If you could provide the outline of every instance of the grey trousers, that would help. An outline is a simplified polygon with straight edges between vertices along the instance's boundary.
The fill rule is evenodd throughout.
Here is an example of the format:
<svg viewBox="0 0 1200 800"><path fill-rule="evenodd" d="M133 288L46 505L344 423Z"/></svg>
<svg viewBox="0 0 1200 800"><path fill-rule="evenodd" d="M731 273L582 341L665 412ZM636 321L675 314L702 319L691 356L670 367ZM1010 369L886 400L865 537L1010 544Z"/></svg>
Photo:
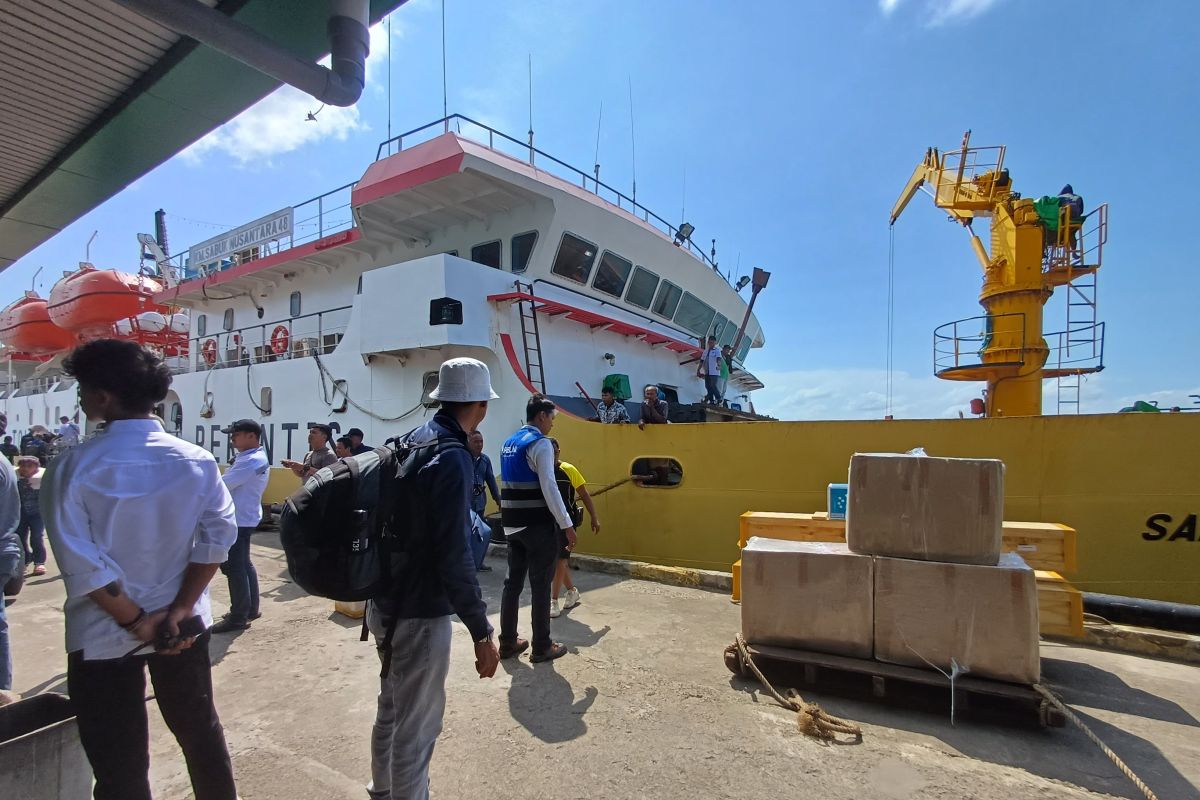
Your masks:
<svg viewBox="0 0 1200 800"><path fill-rule="evenodd" d="M400 619L394 634L389 675L380 680L377 714L372 733L372 780L367 789L373 800L426 800L429 796L429 767L436 741L442 730L446 700L445 685L449 667L452 628L449 616L426 619ZM378 644L386 634L386 621L372 603L368 609L368 625Z"/></svg>

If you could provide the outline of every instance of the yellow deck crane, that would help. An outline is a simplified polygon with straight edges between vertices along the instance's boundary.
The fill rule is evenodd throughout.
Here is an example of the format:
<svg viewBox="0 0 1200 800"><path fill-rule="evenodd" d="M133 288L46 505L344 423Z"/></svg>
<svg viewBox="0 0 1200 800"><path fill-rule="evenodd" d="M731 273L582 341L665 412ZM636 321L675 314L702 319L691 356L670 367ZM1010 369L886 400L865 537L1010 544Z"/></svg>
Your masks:
<svg viewBox="0 0 1200 800"><path fill-rule="evenodd" d="M1043 378L1059 379L1059 412L1078 411L1080 377L1103 369L1103 323L1096 322L1096 273L1101 265L1102 251L1107 235L1107 204L1081 217L1055 196L1033 200L1016 194L1004 163L1005 147L970 147L968 130L958 150L928 149L892 210L890 221L892 225L920 189L930 194L936 205L964 227L985 275L979 301L987 314L940 325L934 336L935 375L946 380L987 381L983 406L972 410L991 416L1041 415ZM1043 335L1043 307L1057 286L1067 287L1067 329ZM990 217L990 253L971 225L977 217Z"/></svg>

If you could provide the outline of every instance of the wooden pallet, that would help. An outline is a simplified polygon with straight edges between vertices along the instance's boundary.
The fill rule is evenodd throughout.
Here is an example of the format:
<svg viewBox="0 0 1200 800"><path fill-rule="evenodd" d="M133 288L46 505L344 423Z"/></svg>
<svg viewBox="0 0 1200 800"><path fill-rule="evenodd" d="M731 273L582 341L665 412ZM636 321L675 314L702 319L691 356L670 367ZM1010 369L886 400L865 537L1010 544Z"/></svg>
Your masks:
<svg viewBox="0 0 1200 800"><path fill-rule="evenodd" d="M827 693L853 697L867 697L898 705L949 713L951 688L949 679L935 671L810 651L761 645L748 645L748 650L758 667L777 688L784 686L805 687ZM1015 684L963 675L954 681L955 715L1032 722L1043 727L1063 727L1066 718L1030 686ZM726 657L726 665L734 674L754 678L735 655Z"/></svg>

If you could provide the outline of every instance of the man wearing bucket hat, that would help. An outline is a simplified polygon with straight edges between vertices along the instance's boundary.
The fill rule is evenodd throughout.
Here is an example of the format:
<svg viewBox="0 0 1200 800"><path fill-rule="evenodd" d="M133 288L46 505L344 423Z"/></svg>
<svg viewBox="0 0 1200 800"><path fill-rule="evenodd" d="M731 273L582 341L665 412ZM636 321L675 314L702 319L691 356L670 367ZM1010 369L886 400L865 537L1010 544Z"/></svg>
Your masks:
<svg viewBox="0 0 1200 800"><path fill-rule="evenodd" d="M408 558L395 577L400 593L371 601L367 611L367 625L381 645L394 621L388 674L382 678L372 738L372 779L367 791L378 800L428 797L428 768L442 725L452 632L450 614L456 614L466 626L474 643L476 669L481 679L493 677L499 661L469 544L473 465L466 438L485 419L489 401L499 397L492 391L488 366L472 358L454 358L440 365L438 386L429 396L441 404L434 418L403 437L409 442L440 442L418 467L408 490L412 499L405 543Z"/></svg>

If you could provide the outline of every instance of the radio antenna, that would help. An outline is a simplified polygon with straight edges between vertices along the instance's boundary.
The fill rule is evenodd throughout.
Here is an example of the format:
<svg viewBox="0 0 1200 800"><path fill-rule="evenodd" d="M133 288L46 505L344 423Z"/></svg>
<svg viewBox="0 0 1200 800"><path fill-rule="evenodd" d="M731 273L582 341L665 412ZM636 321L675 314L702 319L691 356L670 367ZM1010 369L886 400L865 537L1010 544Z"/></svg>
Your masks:
<svg viewBox="0 0 1200 800"><path fill-rule="evenodd" d="M441 19L442 53L443 91L443 108L444 132L449 132L448 107L447 72L446 43L445 8L445 0L441 1Z"/></svg>
<svg viewBox="0 0 1200 800"><path fill-rule="evenodd" d="M601 99L599 110L596 139L594 170L594 177L597 185L596 190L598 194L599 176L600 172L599 153L601 130L603 110L603 102Z"/></svg>
<svg viewBox="0 0 1200 800"><path fill-rule="evenodd" d="M628 77L631 142L631 164L632 186L632 200L636 204L636 141L634 123L634 113L631 76Z"/></svg>

